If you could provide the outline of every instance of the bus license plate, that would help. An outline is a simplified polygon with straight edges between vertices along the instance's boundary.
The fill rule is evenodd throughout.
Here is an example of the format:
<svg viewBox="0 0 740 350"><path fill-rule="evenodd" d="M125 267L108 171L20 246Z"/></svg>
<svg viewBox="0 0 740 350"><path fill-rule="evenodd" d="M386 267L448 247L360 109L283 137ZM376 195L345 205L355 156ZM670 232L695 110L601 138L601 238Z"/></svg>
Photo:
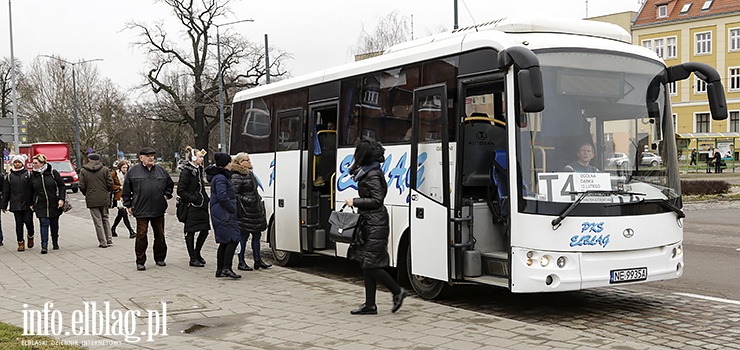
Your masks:
<svg viewBox="0 0 740 350"><path fill-rule="evenodd" d="M641 268L623 269L610 271L610 283L618 283L638 281L642 281L647 279L647 270L646 266Z"/></svg>

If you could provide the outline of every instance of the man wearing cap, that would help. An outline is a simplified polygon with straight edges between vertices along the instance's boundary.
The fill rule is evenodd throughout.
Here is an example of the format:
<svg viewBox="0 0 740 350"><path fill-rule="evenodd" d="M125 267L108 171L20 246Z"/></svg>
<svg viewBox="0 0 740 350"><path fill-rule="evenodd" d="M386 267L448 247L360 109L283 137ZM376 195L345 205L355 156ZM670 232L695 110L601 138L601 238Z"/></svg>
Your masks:
<svg viewBox="0 0 740 350"><path fill-rule="evenodd" d="M165 262L167 249L164 233L164 215L168 205L167 200L172 199L174 183L168 172L162 167L155 164L154 156L157 151L150 147L144 147L139 152L140 164L134 165L126 174L124 182L122 198L124 207L128 208L129 213L135 217L137 222L135 248L137 270L142 271L146 269L146 251L148 246L147 231L148 226L151 225L154 234L153 253L156 266L166 266Z"/></svg>
<svg viewBox="0 0 740 350"><path fill-rule="evenodd" d="M110 194L113 188L113 181L110 175L109 169L100 162L100 156L94 152L88 155L88 163L84 165L80 171L79 178L79 189L84 196L94 224L100 248L106 248L113 243L112 238L112 234L109 223L109 216Z"/></svg>

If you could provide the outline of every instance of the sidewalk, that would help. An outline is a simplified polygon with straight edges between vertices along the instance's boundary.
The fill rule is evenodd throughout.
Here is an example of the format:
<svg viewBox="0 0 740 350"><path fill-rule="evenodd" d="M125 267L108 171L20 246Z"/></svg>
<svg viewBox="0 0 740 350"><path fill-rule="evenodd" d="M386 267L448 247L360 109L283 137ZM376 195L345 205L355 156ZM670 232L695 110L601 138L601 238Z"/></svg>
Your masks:
<svg viewBox="0 0 740 350"><path fill-rule="evenodd" d="M441 305L413 297L408 297L397 314L390 314L391 296L386 292L378 292L379 315L373 316L353 316L348 312L364 300L363 286L340 282L276 266L266 271L243 272L240 280L216 279L214 275L216 246L211 237L204 249L207 264L205 268L188 267L184 245L180 235L174 234L182 227L170 215L167 219L169 252L166 267L156 267L151 256L151 238L146 272L136 272L133 248L134 240L123 237L114 238L114 245L106 249L99 248L90 219L64 214L60 221L60 250L50 250L48 255L40 255L40 236L37 231L36 246L23 252L16 252L12 214L6 213L2 217L5 246L0 248L0 321L24 326L24 314L42 316L45 302L52 302L48 319L61 320L62 328L54 330L67 343L85 345L89 348L162 349L417 349L661 349L655 346L624 339L597 336L570 329L535 326L516 321ZM106 336L73 335L85 325L90 331L94 320L82 321L89 315L106 315L104 302L109 302L108 321L114 325ZM166 335L153 321L148 322L147 311L164 313L160 302L166 302ZM95 302L100 314L85 311L85 302ZM160 335L149 336L149 326L159 330ZM133 318L134 311L141 312L140 318ZM124 342L126 333L131 341ZM71 327L76 317L80 321Z"/></svg>

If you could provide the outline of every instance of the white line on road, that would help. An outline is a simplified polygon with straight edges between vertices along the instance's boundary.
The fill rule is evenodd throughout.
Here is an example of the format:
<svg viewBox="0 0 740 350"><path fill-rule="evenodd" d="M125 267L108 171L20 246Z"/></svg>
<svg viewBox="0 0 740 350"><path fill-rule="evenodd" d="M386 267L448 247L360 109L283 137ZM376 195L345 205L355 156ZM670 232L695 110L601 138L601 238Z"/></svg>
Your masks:
<svg viewBox="0 0 740 350"><path fill-rule="evenodd" d="M714 297L694 294L688 293L673 293L676 295L684 296L694 298L711 301L726 303L736 305L740 305L740 301L728 299Z"/></svg>

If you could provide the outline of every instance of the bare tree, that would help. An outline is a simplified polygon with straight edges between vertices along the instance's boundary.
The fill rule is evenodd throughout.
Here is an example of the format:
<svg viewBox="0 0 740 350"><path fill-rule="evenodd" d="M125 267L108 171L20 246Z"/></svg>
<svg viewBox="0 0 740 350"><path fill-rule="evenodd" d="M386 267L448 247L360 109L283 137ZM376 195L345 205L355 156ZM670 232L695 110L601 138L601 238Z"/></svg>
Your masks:
<svg viewBox="0 0 740 350"><path fill-rule="evenodd" d="M6 57L0 61L0 117L5 118L12 117L12 70L10 58ZM21 73L21 64L19 60L15 58L16 81L19 82L23 80L23 76Z"/></svg>
<svg viewBox="0 0 740 350"><path fill-rule="evenodd" d="M195 139L195 147L208 149L210 132L219 125L217 68L215 40L216 23L228 21L230 0L158 0L171 8L183 31L186 42L182 45L172 38L161 22L151 26L134 21L127 24L127 29L138 30L141 40L133 44L146 50L148 57L148 67L144 75L147 82L143 85L155 93L154 101L146 118L190 126ZM229 102L236 91L258 85L267 72L264 60L264 48L226 30L220 38L221 54L221 73L223 77L224 105L224 114L227 119L231 113ZM270 76L280 77L287 75L282 62L291 56L280 49L270 49Z"/></svg>
<svg viewBox="0 0 740 350"><path fill-rule="evenodd" d="M392 46L399 43L405 42L411 39L411 34L412 30L409 18L405 16L400 16L397 11L393 11L384 17L380 19L376 27L371 33L365 30L364 23L356 46L352 47L352 52L357 55L360 54L368 54L379 53Z"/></svg>

